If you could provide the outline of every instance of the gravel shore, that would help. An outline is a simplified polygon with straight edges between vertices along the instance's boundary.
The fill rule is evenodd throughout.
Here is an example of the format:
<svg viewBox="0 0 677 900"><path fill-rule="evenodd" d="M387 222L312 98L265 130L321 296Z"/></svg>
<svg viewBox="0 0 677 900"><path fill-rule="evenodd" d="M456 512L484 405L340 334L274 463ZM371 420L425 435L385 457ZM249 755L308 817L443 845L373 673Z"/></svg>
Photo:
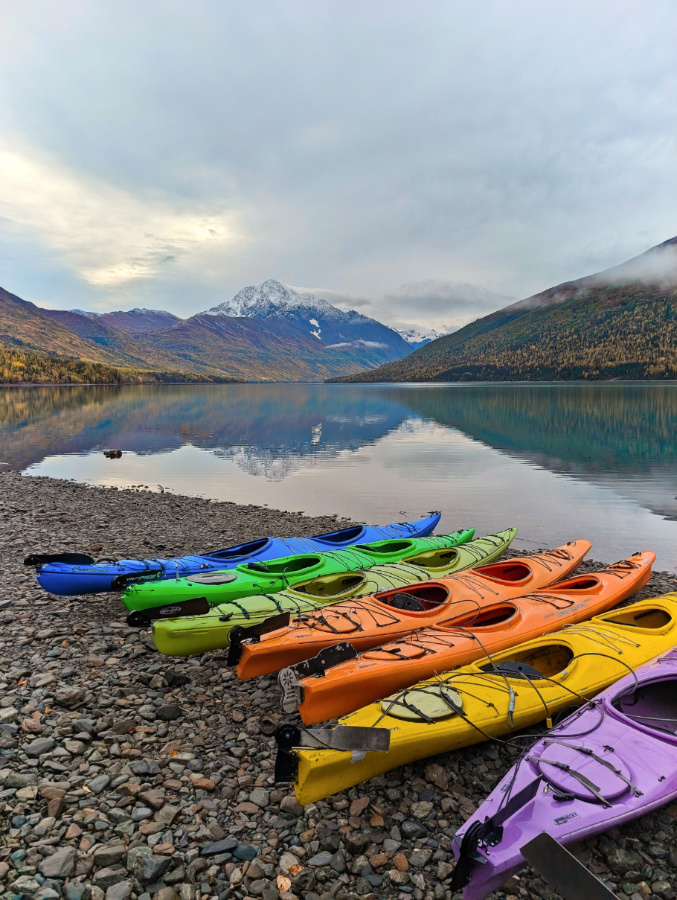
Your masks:
<svg viewBox="0 0 677 900"><path fill-rule="evenodd" d="M74 599L48 597L21 563L29 552L79 550L98 556L178 555L269 535L299 536L337 528L343 520L136 490L105 489L7 472L0 475L0 897L79 900L193 900L197 898L347 900L355 897L427 900L461 900L448 887L452 867L451 836L513 763L513 750L487 744L404 768L302 809L288 790L274 786L275 745L271 733L282 720L276 682L272 677L239 683L217 652L191 659L172 660L156 653L150 634L128 628L116 594ZM581 845L575 853L624 900L673 900L677 895L677 803ZM527 869L493 897L538 900L559 897ZM676 576L657 572L637 599L677 590ZM589 561L581 571L602 567Z"/></svg>

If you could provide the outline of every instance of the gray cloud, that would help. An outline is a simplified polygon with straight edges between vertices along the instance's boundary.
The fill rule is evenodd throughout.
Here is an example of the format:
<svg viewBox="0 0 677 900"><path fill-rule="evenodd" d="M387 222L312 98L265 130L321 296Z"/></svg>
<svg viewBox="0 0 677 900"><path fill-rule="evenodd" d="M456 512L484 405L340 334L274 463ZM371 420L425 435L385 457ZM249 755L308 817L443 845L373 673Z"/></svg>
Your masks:
<svg viewBox="0 0 677 900"><path fill-rule="evenodd" d="M66 307L162 306L183 316L215 305L244 286L273 277L290 284L322 285L352 309L414 321L421 315L454 321L488 305L419 286L471 284L517 298L616 264L677 232L675 28L677 9L671 0L619 0L485 1L480 13L474 4L375 0L369 4L271 0L266 3L109 0L87 5L73 0L47 5L29 1L0 9L0 130L14 188L5 168L0 200L0 285L40 303Z"/></svg>

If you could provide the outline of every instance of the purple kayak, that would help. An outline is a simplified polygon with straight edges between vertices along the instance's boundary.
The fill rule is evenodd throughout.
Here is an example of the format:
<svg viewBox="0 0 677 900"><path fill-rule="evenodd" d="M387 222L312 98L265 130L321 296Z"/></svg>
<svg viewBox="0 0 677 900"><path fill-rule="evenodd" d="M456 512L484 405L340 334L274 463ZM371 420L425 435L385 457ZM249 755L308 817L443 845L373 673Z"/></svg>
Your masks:
<svg viewBox="0 0 677 900"><path fill-rule="evenodd" d="M530 747L454 838L454 852L458 860L452 883L452 890L463 890L464 900L483 900L526 864L519 849L544 831L563 844L570 844L629 821L663 806L677 797L677 647L621 679Z"/></svg>

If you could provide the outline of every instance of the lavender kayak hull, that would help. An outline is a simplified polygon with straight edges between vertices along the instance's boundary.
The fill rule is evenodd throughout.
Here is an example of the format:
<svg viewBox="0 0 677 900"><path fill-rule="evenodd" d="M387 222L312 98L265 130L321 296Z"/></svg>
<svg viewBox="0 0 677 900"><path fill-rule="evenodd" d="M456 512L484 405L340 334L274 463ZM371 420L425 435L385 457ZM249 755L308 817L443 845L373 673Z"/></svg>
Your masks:
<svg viewBox="0 0 677 900"><path fill-rule="evenodd" d="M571 844L627 822L656 809L677 798L677 647L623 678L534 744L454 837L454 851L458 861L451 889L463 889L464 900L482 900L525 865L520 848L544 831L562 844Z"/></svg>

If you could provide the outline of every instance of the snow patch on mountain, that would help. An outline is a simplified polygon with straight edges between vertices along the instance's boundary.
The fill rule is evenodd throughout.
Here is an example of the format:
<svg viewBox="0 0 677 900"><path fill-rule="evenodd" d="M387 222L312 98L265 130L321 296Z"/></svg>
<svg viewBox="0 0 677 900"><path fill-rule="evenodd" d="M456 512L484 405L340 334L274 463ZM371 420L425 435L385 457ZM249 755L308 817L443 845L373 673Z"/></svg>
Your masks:
<svg viewBox="0 0 677 900"><path fill-rule="evenodd" d="M234 317L263 318L273 315L284 315L291 312L308 311L318 313L312 318L323 317L340 318L344 313L325 300L312 294L300 294L278 281L272 279L255 286L248 286L239 291L233 298L205 311L204 315L222 315ZM312 325L316 323L309 319Z"/></svg>
<svg viewBox="0 0 677 900"><path fill-rule="evenodd" d="M386 344L374 341L370 341L362 339L355 339L357 340L340 342L327 345L330 348L336 349L337 348L359 347L372 348L387 348Z"/></svg>
<svg viewBox="0 0 677 900"><path fill-rule="evenodd" d="M416 327L410 327L406 328L400 328L396 329L402 338L408 343L415 346L416 349L440 337L444 336L444 333L436 331L435 329L428 329Z"/></svg>

